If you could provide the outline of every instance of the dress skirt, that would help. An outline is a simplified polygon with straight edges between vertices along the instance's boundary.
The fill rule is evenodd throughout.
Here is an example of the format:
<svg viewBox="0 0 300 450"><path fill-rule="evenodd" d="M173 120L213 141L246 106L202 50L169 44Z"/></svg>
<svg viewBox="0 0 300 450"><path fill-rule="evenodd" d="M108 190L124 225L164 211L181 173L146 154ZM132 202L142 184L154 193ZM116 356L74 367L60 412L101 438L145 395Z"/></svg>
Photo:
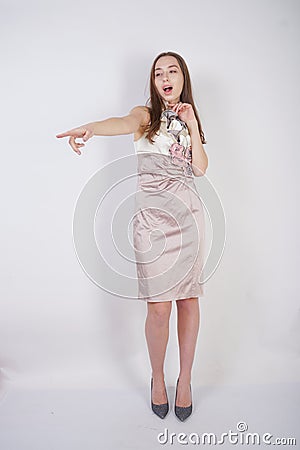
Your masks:
<svg viewBox="0 0 300 450"><path fill-rule="evenodd" d="M137 190L135 194L135 208L133 222L133 238L138 284L138 298L147 301L170 301L193 297L204 296L204 286L200 279L204 261L204 249L205 225L203 205L196 188L192 175L185 175L180 165L172 164L169 155L147 152L149 153L137 153L138 175Z"/></svg>

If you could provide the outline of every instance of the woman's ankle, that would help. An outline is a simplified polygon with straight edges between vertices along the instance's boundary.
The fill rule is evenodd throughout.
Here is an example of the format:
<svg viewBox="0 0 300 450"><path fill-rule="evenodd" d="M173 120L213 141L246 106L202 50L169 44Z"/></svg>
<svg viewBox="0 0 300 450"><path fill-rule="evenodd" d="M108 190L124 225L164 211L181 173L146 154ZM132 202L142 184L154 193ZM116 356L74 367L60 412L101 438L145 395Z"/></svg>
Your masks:
<svg viewBox="0 0 300 450"><path fill-rule="evenodd" d="M191 374L187 373L181 373L183 374L179 374L178 379L179 381L177 382L185 384L190 384L191 382Z"/></svg>
<svg viewBox="0 0 300 450"><path fill-rule="evenodd" d="M152 371L152 377L154 381L159 382L164 382L164 373L153 373Z"/></svg>

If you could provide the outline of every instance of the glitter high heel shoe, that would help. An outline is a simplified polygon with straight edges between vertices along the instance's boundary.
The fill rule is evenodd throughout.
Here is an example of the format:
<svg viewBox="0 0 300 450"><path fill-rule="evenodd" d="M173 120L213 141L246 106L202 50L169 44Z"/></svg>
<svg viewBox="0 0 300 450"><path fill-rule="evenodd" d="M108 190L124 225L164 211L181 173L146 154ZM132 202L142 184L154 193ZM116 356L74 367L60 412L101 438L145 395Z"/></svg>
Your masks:
<svg viewBox="0 0 300 450"><path fill-rule="evenodd" d="M151 378L151 405L153 412L157 415L162 419L164 419L167 414L169 410L169 404L167 400L167 403L159 404L154 404L152 401L152 394L153 382L153 378ZM167 390L166 393L167 395ZM166 388L165 389L166 391Z"/></svg>
<svg viewBox="0 0 300 450"><path fill-rule="evenodd" d="M189 406L185 407L176 406L177 393L178 383L178 378L177 380L176 388L175 403L175 415L182 421L186 420L191 414L192 412L192 401L191 404ZM191 383L190 385L190 392L191 390Z"/></svg>

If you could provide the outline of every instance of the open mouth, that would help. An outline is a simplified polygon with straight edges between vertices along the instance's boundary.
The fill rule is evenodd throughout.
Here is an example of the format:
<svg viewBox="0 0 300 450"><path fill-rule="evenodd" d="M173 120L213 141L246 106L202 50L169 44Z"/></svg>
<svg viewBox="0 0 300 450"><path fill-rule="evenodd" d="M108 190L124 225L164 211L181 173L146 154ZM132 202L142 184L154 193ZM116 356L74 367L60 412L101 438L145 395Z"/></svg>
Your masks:
<svg viewBox="0 0 300 450"><path fill-rule="evenodd" d="M170 86L171 87L167 87L163 88L164 92L166 93L170 93L171 92L173 88Z"/></svg>

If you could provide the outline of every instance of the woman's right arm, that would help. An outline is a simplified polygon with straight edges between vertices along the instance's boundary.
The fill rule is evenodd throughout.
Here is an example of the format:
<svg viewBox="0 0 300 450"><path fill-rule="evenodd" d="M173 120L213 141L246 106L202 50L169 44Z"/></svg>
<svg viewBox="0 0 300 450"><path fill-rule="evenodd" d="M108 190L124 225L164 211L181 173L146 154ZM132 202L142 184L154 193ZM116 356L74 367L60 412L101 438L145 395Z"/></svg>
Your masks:
<svg viewBox="0 0 300 450"><path fill-rule="evenodd" d="M69 143L75 152L80 155L79 147L86 145L83 143L78 143L74 140L77 138L82 138L84 142L85 142L93 136L109 136L127 134L135 133L139 129L141 125L147 122L149 113L146 107L142 106L137 106L132 108L127 116L119 117L111 117L100 121L92 122L56 135L57 138L60 138L70 136Z"/></svg>

